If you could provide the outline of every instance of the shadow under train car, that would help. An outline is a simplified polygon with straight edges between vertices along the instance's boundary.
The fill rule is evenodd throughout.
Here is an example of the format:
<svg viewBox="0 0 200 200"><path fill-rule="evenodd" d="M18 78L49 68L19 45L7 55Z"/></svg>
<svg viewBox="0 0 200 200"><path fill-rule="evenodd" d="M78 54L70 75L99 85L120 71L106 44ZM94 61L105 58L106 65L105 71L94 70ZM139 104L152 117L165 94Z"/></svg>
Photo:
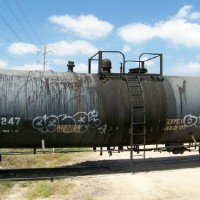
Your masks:
<svg viewBox="0 0 200 200"><path fill-rule="evenodd" d="M197 155L189 155L187 156L167 157L155 158L151 158L144 160L140 159L136 159L132 162L128 159L107 160L97 161L88 161L81 163L69 166L58 167L50 168L35 168L13 169L0 169L0 180L13 180L17 181L32 180L46 180L50 179L50 180L69 177L82 176L88 176L105 175L123 173L133 173L133 174L137 173L146 172L146 173L155 171L172 170L191 168L196 168L200 167L200 157Z"/></svg>

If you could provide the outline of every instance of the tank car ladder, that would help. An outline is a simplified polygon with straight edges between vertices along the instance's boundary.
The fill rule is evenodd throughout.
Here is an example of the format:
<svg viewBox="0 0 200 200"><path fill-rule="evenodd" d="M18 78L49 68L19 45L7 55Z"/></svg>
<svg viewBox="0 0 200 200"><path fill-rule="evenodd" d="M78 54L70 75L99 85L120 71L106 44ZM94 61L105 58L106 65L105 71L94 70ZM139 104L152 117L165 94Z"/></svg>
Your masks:
<svg viewBox="0 0 200 200"><path fill-rule="evenodd" d="M133 151L134 141L134 137L135 135L138 139L138 136L143 136L143 147L144 145L143 154L143 158L145 161L145 155L146 135L146 114L144 98L144 93L141 85L140 78L139 76L129 75L126 76L127 81L127 85L128 87L131 105L131 119L130 138L130 145L131 147L130 152L130 156L131 162L133 159ZM142 131L138 132L137 128L140 126L141 127L142 125Z"/></svg>

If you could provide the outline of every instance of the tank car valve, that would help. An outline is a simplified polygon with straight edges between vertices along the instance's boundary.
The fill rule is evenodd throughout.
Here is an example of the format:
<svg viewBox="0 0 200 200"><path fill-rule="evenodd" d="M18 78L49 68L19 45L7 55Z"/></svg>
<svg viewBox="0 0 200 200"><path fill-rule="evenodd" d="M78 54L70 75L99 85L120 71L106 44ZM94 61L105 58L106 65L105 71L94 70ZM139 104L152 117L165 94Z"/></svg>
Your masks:
<svg viewBox="0 0 200 200"><path fill-rule="evenodd" d="M68 72L73 72L73 68L75 67L74 62L75 61L68 61L67 68L68 66Z"/></svg>
<svg viewBox="0 0 200 200"><path fill-rule="evenodd" d="M110 60L108 59L103 59L102 62L102 73L111 73L112 64Z"/></svg>

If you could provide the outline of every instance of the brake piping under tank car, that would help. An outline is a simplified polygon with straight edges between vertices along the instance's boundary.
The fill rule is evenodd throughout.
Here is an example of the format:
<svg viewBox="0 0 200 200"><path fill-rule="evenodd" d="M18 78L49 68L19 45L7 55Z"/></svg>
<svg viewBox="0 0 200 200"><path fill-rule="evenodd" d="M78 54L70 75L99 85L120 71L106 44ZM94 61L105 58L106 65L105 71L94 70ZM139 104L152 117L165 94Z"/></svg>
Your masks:
<svg viewBox="0 0 200 200"><path fill-rule="evenodd" d="M74 62L69 60L68 67L68 72L61 73L50 71L22 71L0 70L0 148L34 148L89 147L96 149L105 147L109 150L116 148L120 151L124 149L132 151L148 150L145 145L154 144L156 145L161 144L165 145L162 150L172 151L174 153L182 153L189 148L183 145L186 143L192 143L196 146L200 139L200 105L199 101L200 97L200 77L185 77L163 76L163 58L162 54L144 53L135 61L131 61L139 67L130 69L128 73L125 73L125 66L129 61L125 59L124 54L118 51L99 51L88 60L88 73L82 74L73 72ZM110 60L102 58L105 53L116 53L122 55L122 61L119 73L112 73L112 65ZM159 73L155 74L148 73L145 64L152 59L159 59ZM91 73L92 65L95 61L98 63L98 73L94 74ZM141 56L147 56L151 57L143 61Z"/></svg>

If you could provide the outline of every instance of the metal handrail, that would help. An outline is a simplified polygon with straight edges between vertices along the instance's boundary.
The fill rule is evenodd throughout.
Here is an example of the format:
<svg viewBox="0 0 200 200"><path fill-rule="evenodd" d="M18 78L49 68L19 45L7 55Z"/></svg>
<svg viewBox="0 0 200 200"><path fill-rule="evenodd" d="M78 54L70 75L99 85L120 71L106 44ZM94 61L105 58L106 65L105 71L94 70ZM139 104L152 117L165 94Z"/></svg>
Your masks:
<svg viewBox="0 0 200 200"><path fill-rule="evenodd" d="M92 57L88 59L88 73L91 73L91 61L93 60L97 60L98 62L98 73L102 72L101 71L102 61L102 54L105 53L117 53L121 54L123 59L122 66L121 65L122 69L121 71L120 69L120 73L125 73L125 55L120 51L98 51L97 53L92 56ZM95 55L96 57L98 54L98 59L94 59Z"/></svg>

